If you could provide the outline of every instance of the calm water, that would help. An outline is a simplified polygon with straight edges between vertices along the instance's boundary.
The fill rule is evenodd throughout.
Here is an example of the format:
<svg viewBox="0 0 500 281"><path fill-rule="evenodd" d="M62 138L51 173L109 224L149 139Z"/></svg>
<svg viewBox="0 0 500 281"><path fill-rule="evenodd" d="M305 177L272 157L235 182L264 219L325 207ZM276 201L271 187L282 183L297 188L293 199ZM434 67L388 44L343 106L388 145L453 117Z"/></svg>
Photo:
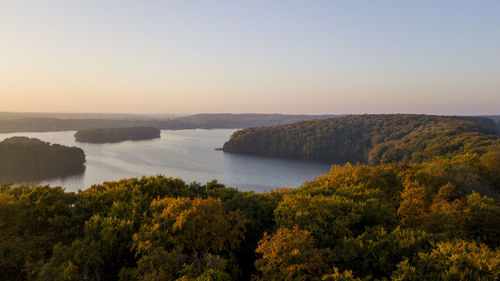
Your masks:
<svg viewBox="0 0 500 281"><path fill-rule="evenodd" d="M11 136L26 136L64 145L81 147L85 152L87 161L85 173L67 178L49 180L40 182L41 184L60 185L71 191L87 188L94 184L125 178L162 174L171 177L178 177L187 182L196 181L203 183L216 179L220 182L243 191L252 190L259 192L282 186L291 187L297 187L307 180L311 180L321 174L328 172L330 165L322 163L241 155L227 153L213 150L221 146L235 130L222 129L208 130L198 129L194 130L163 130L160 139L141 141L129 141L113 144L94 144L78 143L74 141L74 131L39 133L22 133L0 134L0 141Z"/></svg>

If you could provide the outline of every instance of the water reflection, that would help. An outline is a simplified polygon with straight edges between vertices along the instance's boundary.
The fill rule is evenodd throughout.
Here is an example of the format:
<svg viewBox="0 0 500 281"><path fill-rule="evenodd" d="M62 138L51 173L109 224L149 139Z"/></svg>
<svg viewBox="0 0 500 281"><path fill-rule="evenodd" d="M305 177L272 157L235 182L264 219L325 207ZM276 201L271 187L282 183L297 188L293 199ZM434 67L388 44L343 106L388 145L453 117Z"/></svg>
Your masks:
<svg viewBox="0 0 500 281"><path fill-rule="evenodd" d="M141 141L129 141L113 144L92 144L75 142L73 135L75 131L42 133L0 134L0 140L13 136L19 135L37 138L48 142L80 147L86 152L86 169L84 173L63 178L44 179L38 183L63 186L68 190L75 191L79 189L85 189L95 184L125 178L147 176L162 174L169 177L178 177L187 182L196 181L204 183L214 179L229 186L235 187L241 190L253 190L260 192L282 186L291 187L297 187L305 181L314 179L318 175L325 173L330 169L331 164L287 159L279 159L226 153L214 150L225 142L234 131L230 129L223 129L209 130L195 129L197 130L181 130L177 131L163 130L160 139Z"/></svg>
<svg viewBox="0 0 500 281"><path fill-rule="evenodd" d="M24 171L6 171L0 170L0 183L13 183L30 185L34 185L47 180L62 180L67 179L76 180L80 179L84 176L86 167L85 165L81 170L77 171L66 172L60 173L49 173L46 171L32 171L28 172Z"/></svg>

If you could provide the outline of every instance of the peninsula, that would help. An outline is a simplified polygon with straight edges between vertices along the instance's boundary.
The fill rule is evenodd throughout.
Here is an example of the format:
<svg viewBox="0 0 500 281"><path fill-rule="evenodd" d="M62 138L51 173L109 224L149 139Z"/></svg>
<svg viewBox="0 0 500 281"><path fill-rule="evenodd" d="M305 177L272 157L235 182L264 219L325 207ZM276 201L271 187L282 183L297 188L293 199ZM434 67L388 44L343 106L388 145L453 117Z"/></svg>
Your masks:
<svg viewBox="0 0 500 281"><path fill-rule="evenodd" d="M0 179L8 181L25 180L36 180L67 176L83 172L85 160L85 154L83 150L77 147L70 147L57 144L52 144L34 138L22 137L12 137L0 142Z"/></svg>

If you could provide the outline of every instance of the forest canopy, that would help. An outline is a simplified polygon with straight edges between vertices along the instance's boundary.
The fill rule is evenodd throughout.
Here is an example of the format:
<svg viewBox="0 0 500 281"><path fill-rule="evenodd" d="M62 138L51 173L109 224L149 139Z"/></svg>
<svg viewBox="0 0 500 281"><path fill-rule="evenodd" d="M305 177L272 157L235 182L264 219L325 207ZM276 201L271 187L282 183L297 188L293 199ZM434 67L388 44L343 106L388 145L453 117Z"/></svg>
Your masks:
<svg viewBox="0 0 500 281"><path fill-rule="evenodd" d="M227 152L307 159L328 161L333 163L360 162L374 165L386 163L418 163L439 156L450 156L468 152L481 154L500 147L500 137L496 136L497 128L493 119L477 117L443 116L399 114L389 115L356 115L320 120L302 121L291 124L267 127L254 127L236 131L223 146L223 151Z"/></svg>
<svg viewBox="0 0 500 281"><path fill-rule="evenodd" d="M59 144L52 144L34 138L20 137L12 137L0 142L0 179L7 180L30 179L44 179L54 177L65 176L77 173L81 173L84 169L85 157L84 151L81 148L64 146Z"/></svg>
<svg viewBox="0 0 500 281"><path fill-rule="evenodd" d="M493 198L481 194L489 192L498 199L500 154L494 152L485 157L469 153L455 157L417 164L352 165L336 166L328 173L295 189L280 188L267 193L242 192L213 181L203 185L195 182L189 184L179 179L160 176L127 179L95 185L79 193L66 192L60 187L38 186L3 186L0 190L0 280L350 280L498 280L500 276L500 208Z"/></svg>
<svg viewBox="0 0 500 281"><path fill-rule="evenodd" d="M144 140L158 138L160 137L161 132L159 129L150 127L130 127L128 128L111 128L78 130L74 135L76 142L99 143L111 143L124 141L129 140Z"/></svg>

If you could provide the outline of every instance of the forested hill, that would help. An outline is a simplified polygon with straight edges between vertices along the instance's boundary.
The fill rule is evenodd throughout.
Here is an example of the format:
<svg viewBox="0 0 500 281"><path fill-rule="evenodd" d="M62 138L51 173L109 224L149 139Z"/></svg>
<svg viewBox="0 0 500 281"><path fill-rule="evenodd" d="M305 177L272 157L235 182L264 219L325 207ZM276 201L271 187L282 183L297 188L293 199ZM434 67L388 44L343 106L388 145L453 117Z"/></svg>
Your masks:
<svg viewBox="0 0 500 281"><path fill-rule="evenodd" d="M500 147L500 138L496 135L496 124L492 119L479 117L443 116L400 114L388 115L352 115L330 119L303 121L285 125L266 127L252 127L235 132L223 146L223 150L227 152L330 161L334 163L359 162L363 163L376 164L402 162L420 162L431 159L437 156L445 156L468 152L484 153L494 147Z"/></svg>
<svg viewBox="0 0 500 281"><path fill-rule="evenodd" d="M61 131L104 128L139 127L152 127L160 129L193 129L200 128L204 129L227 128L245 128L255 126L270 126L291 123L302 120L321 119L334 117L337 115L299 115L277 114L200 114L170 118L163 118L155 116L113 115L97 118L93 115L58 115L8 114L4 113L0 115L0 133Z"/></svg>

